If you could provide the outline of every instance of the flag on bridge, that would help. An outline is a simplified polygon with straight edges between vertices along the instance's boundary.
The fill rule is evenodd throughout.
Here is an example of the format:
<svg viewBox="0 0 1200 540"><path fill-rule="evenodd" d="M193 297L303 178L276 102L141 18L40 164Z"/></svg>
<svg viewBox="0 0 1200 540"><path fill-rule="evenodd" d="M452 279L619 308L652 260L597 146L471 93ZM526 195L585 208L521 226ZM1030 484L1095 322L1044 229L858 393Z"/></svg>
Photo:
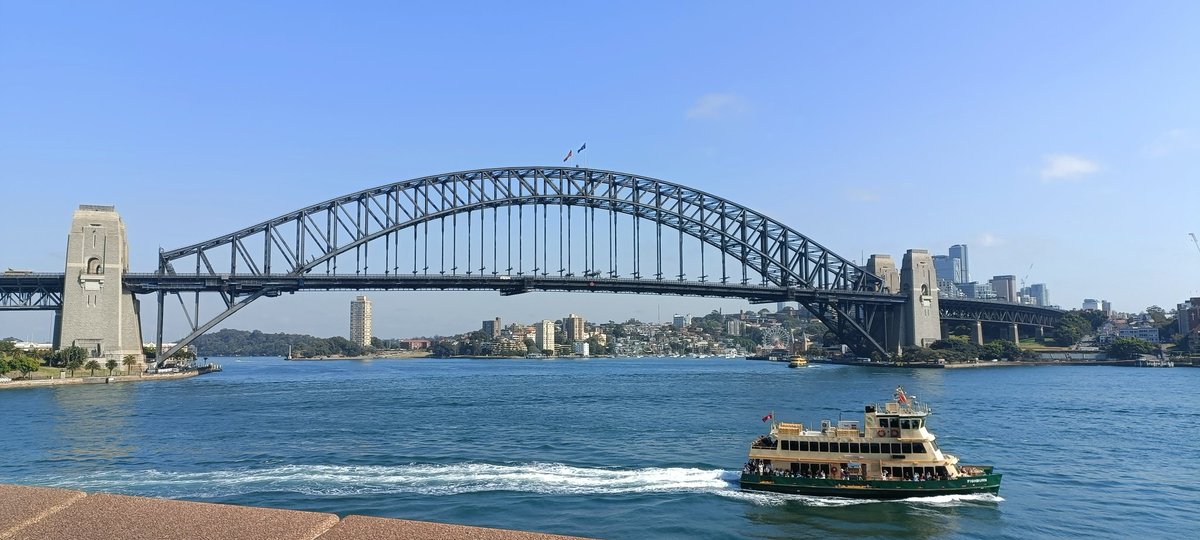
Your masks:
<svg viewBox="0 0 1200 540"><path fill-rule="evenodd" d="M565 162L569 160L573 155L573 151L571 151L569 150L568 154L564 157L562 161Z"/></svg>
<svg viewBox="0 0 1200 540"><path fill-rule="evenodd" d="M576 154L578 154L582 152L586 149L586 143L584 143L576 152Z"/></svg>

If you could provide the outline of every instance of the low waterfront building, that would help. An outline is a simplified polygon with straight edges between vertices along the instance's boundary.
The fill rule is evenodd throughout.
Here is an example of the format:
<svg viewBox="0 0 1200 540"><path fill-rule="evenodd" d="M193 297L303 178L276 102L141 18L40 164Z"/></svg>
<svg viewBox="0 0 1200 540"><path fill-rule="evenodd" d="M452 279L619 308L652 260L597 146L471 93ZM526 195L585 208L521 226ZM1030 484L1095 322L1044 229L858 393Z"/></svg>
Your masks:
<svg viewBox="0 0 1200 540"><path fill-rule="evenodd" d="M1160 343L1159 329L1155 327L1142 327L1128 326L1119 329L1118 332L1119 337L1128 338L1135 338L1144 340L1153 343Z"/></svg>

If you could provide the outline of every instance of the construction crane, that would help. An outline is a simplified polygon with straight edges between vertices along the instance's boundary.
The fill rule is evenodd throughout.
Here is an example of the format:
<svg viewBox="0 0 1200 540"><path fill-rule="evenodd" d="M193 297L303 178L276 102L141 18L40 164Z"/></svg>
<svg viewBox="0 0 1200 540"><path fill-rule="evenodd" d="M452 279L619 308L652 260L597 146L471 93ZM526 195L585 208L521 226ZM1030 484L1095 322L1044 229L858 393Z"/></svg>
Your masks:
<svg viewBox="0 0 1200 540"><path fill-rule="evenodd" d="M1194 233L1189 233L1190 236L1197 249L1198 252L1200 252L1200 240L1198 240L1196 234Z"/></svg>
<svg viewBox="0 0 1200 540"><path fill-rule="evenodd" d="M1020 284L1022 289L1026 288L1026 283L1028 276L1032 269L1035 263L1031 263L1028 268L1025 274L1021 279Z"/></svg>

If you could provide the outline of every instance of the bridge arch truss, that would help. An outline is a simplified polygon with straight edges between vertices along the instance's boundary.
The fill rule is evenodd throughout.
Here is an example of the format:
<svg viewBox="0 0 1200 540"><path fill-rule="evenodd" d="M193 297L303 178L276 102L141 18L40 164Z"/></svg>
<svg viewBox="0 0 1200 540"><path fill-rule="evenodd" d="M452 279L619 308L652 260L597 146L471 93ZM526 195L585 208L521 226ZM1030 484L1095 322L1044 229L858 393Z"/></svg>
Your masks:
<svg viewBox="0 0 1200 540"><path fill-rule="evenodd" d="M641 291L799 301L845 336L858 335L865 348L879 348L867 331L878 306L891 306L894 300L868 301L879 296L880 279L781 222L722 197L674 183L626 173L575 167L514 167L471 170L412 179L363 190L303 208L241 230L178 249L161 251L156 279L146 279L139 292L159 292L159 337L161 341L163 294L193 291L197 296L191 305L179 297L193 332L175 347L180 347L257 298L288 292L300 278L341 276L346 288L369 278L406 289L405 283L436 283L450 277L456 283L508 281L534 284L536 289L561 290L554 285L581 279L604 291L619 281L641 283ZM200 314L199 292L219 292L225 310L205 323ZM228 286L233 279L255 278L265 285L243 289ZM192 285L178 285L184 275Z"/></svg>

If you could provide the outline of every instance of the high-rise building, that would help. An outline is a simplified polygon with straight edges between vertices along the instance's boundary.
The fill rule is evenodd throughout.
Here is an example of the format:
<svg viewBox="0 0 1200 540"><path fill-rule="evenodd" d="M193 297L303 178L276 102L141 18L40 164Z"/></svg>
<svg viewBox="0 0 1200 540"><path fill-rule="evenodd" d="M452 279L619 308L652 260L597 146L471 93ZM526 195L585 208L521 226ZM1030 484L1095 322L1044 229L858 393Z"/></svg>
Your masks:
<svg viewBox="0 0 1200 540"><path fill-rule="evenodd" d="M351 342L361 346L367 347L371 346L372 336L372 305L370 300L364 295L359 295L351 303L350 310Z"/></svg>
<svg viewBox="0 0 1200 540"><path fill-rule="evenodd" d="M968 282L957 284L959 288L962 292L964 297L978 299L995 299L997 296L992 287L991 283Z"/></svg>
<svg viewBox="0 0 1200 540"><path fill-rule="evenodd" d="M563 319L563 329L566 334L568 341L575 341L582 340L584 336L584 325L585 321L583 317L572 313Z"/></svg>
<svg viewBox="0 0 1200 540"><path fill-rule="evenodd" d="M970 282L968 251L967 245L963 244L959 244L949 247L949 256L953 259L958 259L961 271L961 278L960 283Z"/></svg>
<svg viewBox="0 0 1200 540"><path fill-rule="evenodd" d="M1111 301L1103 300L1101 302L1101 311L1109 315L1113 313Z"/></svg>
<svg viewBox="0 0 1200 540"><path fill-rule="evenodd" d="M743 321L734 319L736 320L729 320L727 323L727 333L731 336L741 336L744 325Z"/></svg>
<svg viewBox="0 0 1200 540"><path fill-rule="evenodd" d="M1101 307L1100 300L1092 299L1088 299L1084 299L1082 306L1082 310L1099 310Z"/></svg>
<svg viewBox="0 0 1200 540"><path fill-rule="evenodd" d="M1017 296L1016 279L1015 275L1002 275L998 276L994 276L989 282L997 299L1015 303L1018 299Z"/></svg>
<svg viewBox="0 0 1200 540"><path fill-rule="evenodd" d="M685 315L675 314L672 322L672 326L677 329L681 329L690 324L691 324L692 318L690 315Z"/></svg>
<svg viewBox="0 0 1200 540"><path fill-rule="evenodd" d="M553 320L544 320L536 324L536 336L535 340L540 352L546 350L554 351L555 347L555 325Z"/></svg>
<svg viewBox="0 0 1200 540"><path fill-rule="evenodd" d="M961 260L952 257L947 255L934 255L932 258L938 281L944 280L953 283L960 283L964 282L962 274Z"/></svg>
<svg viewBox="0 0 1200 540"><path fill-rule="evenodd" d="M502 327L501 317L497 317L492 320L486 320L482 321L482 330L483 334L492 338L499 338Z"/></svg>
<svg viewBox="0 0 1200 540"><path fill-rule="evenodd" d="M1029 287L1030 296L1034 299L1036 305L1045 307L1050 305L1048 295L1048 288L1046 284L1038 283L1040 284L1034 284Z"/></svg>

